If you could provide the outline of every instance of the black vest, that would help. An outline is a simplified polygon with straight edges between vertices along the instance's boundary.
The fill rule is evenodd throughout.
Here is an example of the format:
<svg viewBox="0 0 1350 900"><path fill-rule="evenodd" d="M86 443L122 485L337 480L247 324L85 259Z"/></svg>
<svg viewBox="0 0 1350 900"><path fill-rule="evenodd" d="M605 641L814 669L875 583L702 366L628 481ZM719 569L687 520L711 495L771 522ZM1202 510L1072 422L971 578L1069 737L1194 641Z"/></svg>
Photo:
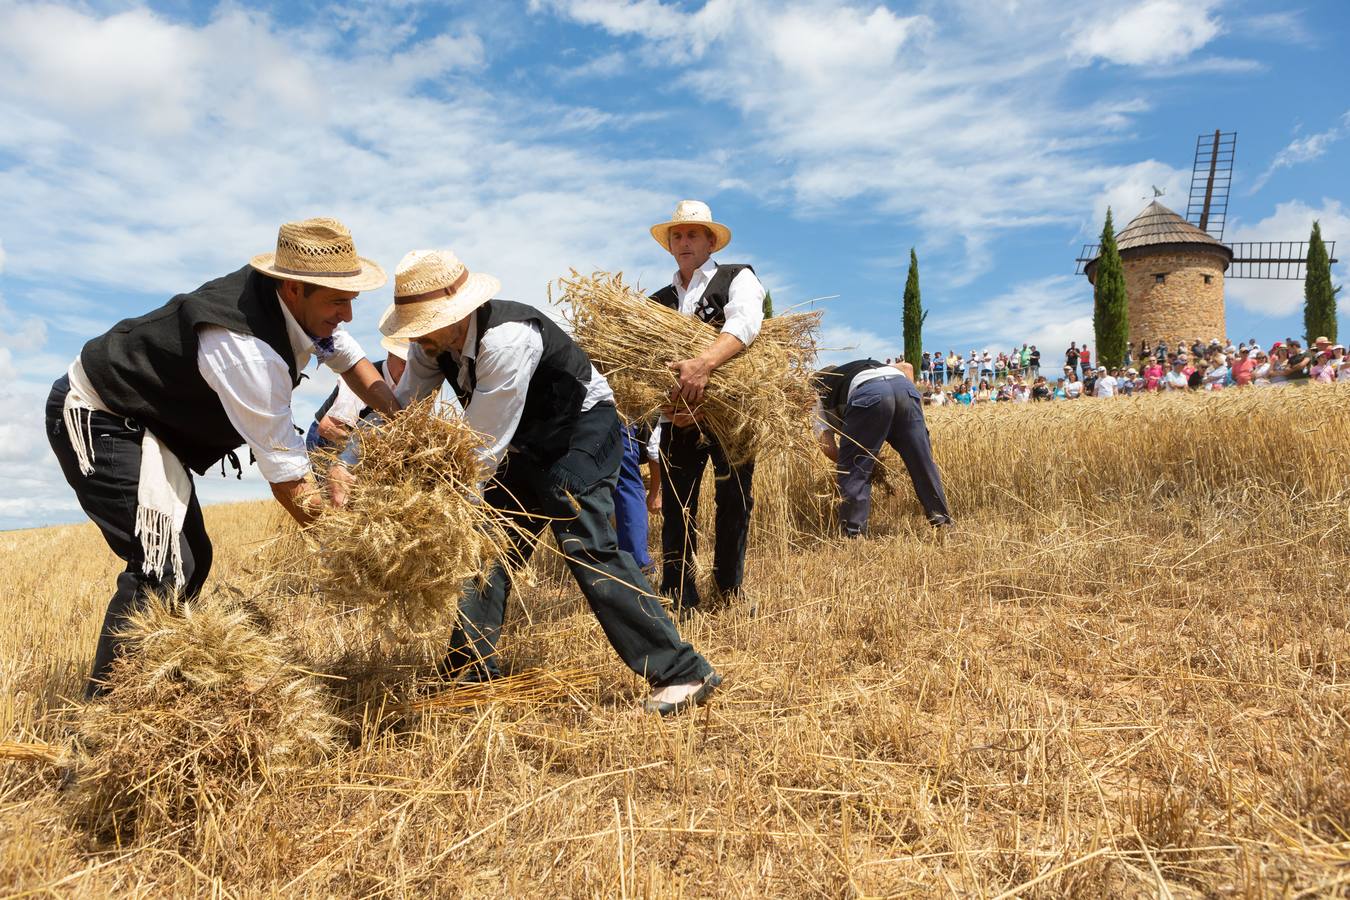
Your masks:
<svg viewBox="0 0 1350 900"><path fill-rule="evenodd" d="M552 463L568 449L586 394L592 371L591 361L584 351L544 313L529 305L492 298L476 312L477 343L480 351L487 333L494 326L510 322L532 322L538 326L543 344L543 351L537 368L529 383L522 417L510 442L518 450L544 463ZM465 408L469 406L477 383L474 359L467 359L467 391L458 384L459 366L450 352L439 354L436 361Z"/></svg>
<svg viewBox="0 0 1350 900"><path fill-rule="evenodd" d="M293 389L299 378L274 280L247 267L207 283L190 293L177 296L158 309L137 318L122 320L105 334L88 342L81 352L81 363L92 385L109 409L141 423L166 445L185 466L201 474L244 442L229 421L217 394L205 381L198 370L198 328L213 325L263 340L288 363Z"/></svg>
<svg viewBox="0 0 1350 900"><path fill-rule="evenodd" d="M316 422L320 421L329 411L336 400L341 388L340 382L333 390L316 412L314 418ZM385 360L381 360L373 363L378 372L383 376L384 372ZM360 417L364 418L369 410L369 407L365 407L360 412Z"/></svg>
<svg viewBox="0 0 1350 900"><path fill-rule="evenodd" d="M740 264L718 264L715 272L703 294L695 311L695 316L707 324L720 328L726 324L725 307L729 299L729 290L732 280L744 269L754 270L751 266ZM679 310L679 301L674 284L665 287L651 295L650 299L670 308Z"/></svg>
<svg viewBox="0 0 1350 900"><path fill-rule="evenodd" d="M846 409L849 389L857 375L869 369L882 367L886 364L870 359L853 361L816 374L816 386L821 399L822 408L827 414L835 416L842 421Z"/></svg>

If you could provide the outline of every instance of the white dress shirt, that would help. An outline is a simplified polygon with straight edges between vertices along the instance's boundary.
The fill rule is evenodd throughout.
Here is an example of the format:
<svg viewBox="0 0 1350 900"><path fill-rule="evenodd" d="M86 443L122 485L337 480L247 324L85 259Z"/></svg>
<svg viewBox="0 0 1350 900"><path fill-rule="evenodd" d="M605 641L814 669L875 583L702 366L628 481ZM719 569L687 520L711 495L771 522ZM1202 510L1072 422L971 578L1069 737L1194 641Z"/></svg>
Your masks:
<svg viewBox="0 0 1350 900"><path fill-rule="evenodd" d="M724 309L725 323L722 328L722 333L732 335L748 346L756 339L761 328L763 320L763 302L766 292L763 286L751 269L747 267L739 272L729 285L727 302ZM679 271L675 273L672 282L679 304L680 313L687 316L694 316L705 291L717 269L717 263L711 259L693 273L687 288L683 287Z"/></svg>
<svg viewBox="0 0 1350 900"><path fill-rule="evenodd" d="M470 401L463 413L466 422L475 430L488 437L489 443L481 451L489 473L494 473L508 449L521 420L530 382L542 357L543 341L539 326L532 322L508 322L493 326L481 341L477 332L477 315L471 315L462 352L449 351L459 367L457 379L460 390L470 390L468 367L462 363L467 359L474 360L476 381ZM416 342L409 345L407 367L394 394L403 406L439 391L446 378L434 359L428 356ZM602 401L613 401L613 393L604 377L591 365L591 376L581 408L583 413Z"/></svg>
<svg viewBox="0 0 1350 900"><path fill-rule="evenodd" d="M260 472L270 484L299 480L311 471L302 436L295 431L291 404L293 387L287 364L275 350L259 337L232 332L221 326L208 326L198 329L198 370L209 386L217 393L229 421L253 452ZM334 353L320 352L320 362L341 375L365 357L359 343L340 326L333 336ZM318 348L278 296L277 301L283 313L297 374L302 371Z"/></svg>
<svg viewBox="0 0 1350 900"><path fill-rule="evenodd" d="M327 411L326 415L341 423L351 426L358 422L361 412L367 405L351 388L344 379L339 376L337 383L337 395ZM387 362L379 368L385 384L393 391L397 385L391 380Z"/></svg>

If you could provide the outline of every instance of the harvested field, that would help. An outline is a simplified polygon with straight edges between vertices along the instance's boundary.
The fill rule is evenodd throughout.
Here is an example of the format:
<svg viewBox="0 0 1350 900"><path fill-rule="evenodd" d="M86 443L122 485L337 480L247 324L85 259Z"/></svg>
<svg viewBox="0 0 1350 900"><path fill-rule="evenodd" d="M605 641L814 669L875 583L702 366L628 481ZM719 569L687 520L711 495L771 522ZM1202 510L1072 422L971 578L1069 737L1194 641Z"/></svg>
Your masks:
<svg viewBox="0 0 1350 900"><path fill-rule="evenodd" d="M1350 893L1350 609L1344 587L1350 551L1350 456L1350 390L1336 386L934 412L929 423L958 527L938 534L924 526L901 466L892 467L893 498L878 497L873 538L845 544L820 536L827 507L820 469L760 458L748 584L761 613L749 620L739 608L693 620L686 631L728 679L713 705L696 715L665 722L634 713L645 687L617 662L573 585L545 576L515 595L504 644L514 677L472 696L436 693L418 679L438 658L437 635L384 651L364 640L360 610L339 614L300 598L250 597L257 615L329 689L348 735L333 753L229 798L227 806L116 842L81 825L60 756L79 720L62 709L79 691L116 568L91 524L0 535L13 612L0 642L0 893L285 895L702 896L1340 896ZM258 552L279 525L269 506L252 504L207 510L217 554L211 589L231 583L248 595Z"/></svg>

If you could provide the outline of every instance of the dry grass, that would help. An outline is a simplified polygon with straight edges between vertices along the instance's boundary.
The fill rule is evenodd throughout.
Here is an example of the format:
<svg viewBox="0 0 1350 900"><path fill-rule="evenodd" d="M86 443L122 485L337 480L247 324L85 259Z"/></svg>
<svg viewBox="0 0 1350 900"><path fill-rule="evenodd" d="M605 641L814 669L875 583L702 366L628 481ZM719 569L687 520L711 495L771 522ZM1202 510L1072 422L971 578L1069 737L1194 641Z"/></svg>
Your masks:
<svg viewBox="0 0 1350 900"><path fill-rule="evenodd" d="M928 531L902 474L896 498L879 503L874 538L842 544L804 534L793 548L781 541L800 471L777 471L762 457L748 585L760 603L756 620L733 611L692 621L687 634L729 678L714 704L697 715L664 722L631 713L645 688L617 662L573 586L541 579L509 609L505 647L517 688L471 696L437 692L416 678L436 661L437 641L409 643L382 671L404 667L397 715L371 716L369 705L340 705L352 738L343 750L287 777L284 788L236 795L185 850L172 828L156 830L110 852L69 816L56 769L41 760L0 760L0 892L357 896L430 894L608 896L1343 896L1350 892L1350 610L1344 594L1350 456L1332 451L1348 439L1350 390L1236 392L1160 407L1149 400L934 414L929 421L958 526L946 534ZM114 568L90 526L0 535L17 587L13 624L0 639L0 740L61 746L70 726L51 712L79 688ZM302 660L331 664L359 643L366 611L341 614L305 597L268 599L263 614ZM207 510L218 549L216 579L241 579L242 564L271 529L261 505ZM42 558L64 560L56 574L33 564Z"/></svg>
<svg viewBox="0 0 1350 900"><path fill-rule="evenodd" d="M699 355L717 339L719 330L647 299L643 293L623 283L621 274L596 273L589 277L575 273L558 281L562 302L567 303L574 337L611 384L619 411L630 422L654 421L660 408L670 403L669 395L678 382L667 364ZM787 314L766 320L758 337L749 348L713 373L698 411L706 428L714 435L733 465L798 445L795 440L809 425L816 395L811 383L820 313ZM676 411L694 412L687 407Z"/></svg>
<svg viewBox="0 0 1350 900"><path fill-rule="evenodd" d="M360 462L352 469L356 480L345 507L328 509L304 534L304 540L292 539L268 559L269 582L291 593L309 587L333 610L363 609L381 635L400 641L430 633L452 616L465 582L485 572L507 553L506 520L476 500L479 484L485 476L479 452L484 440L458 416L446 416L435 397L416 402L392 421L362 434Z"/></svg>
<svg viewBox="0 0 1350 900"><path fill-rule="evenodd" d="M122 845L140 836L172 830L194 836L199 829L214 827L233 803L268 783L315 763L334 748L338 722L315 679L293 667L284 643L258 629L245 610L214 597L176 607L158 599L132 616L126 629L127 651L113 666L110 690L97 702L83 705L74 711L75 758L66 798L77 818L97 836Z"/></svg>

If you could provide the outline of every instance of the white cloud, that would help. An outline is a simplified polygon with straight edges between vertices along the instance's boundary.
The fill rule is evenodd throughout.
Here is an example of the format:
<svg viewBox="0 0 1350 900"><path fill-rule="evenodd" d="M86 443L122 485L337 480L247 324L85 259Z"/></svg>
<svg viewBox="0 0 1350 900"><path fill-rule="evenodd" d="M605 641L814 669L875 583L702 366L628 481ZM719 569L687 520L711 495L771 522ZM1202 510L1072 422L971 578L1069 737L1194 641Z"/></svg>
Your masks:
<svg viewBox="0 0 1350 900"><path fill-rule="evenodd" d="M1120 65L1139 66L1173 63L1183 59L1210 42L1221 32L1220 22L1212 13L1215 0L1145 0L1139 3L1106 12L1099 10L1079 24L1073 34L1071 47L1074 54L1087 59L1100 59Z"/></svg>
<svg viewBox="0 0 1350 900"><path fill-rule="evenodd" d="M471 267L501 276L506 297L543 304L547 282L569 269L630 268L651 256L647 226L671 204L674 183L715 181L706 161L615 159L605 142L561 139L582 112L537 98L497 94L465 74L484 65L489 46L470 30L453 25L415 38L408 27L380 30L378 38L345 41L343 17L282 27L264 14L225 4L202 25L176 24L145 10L104 14L82 7L0 4L0 151L16 160L0 168L0 229L6 274L24 286L27 309L44 308L42 317L17 315L0 307L1 382L0 407L8 485L20 499L0 505L0 527L30 524L76 508L45 443L41 409L52 379L70 363L69 351L54 353L44 347L49 329L71 348L135 309L115 308L81 296L147 295L146 308L271 248L279 222L310 215L337 215L351 227L361 251L389 267L412 247L453 246ZM359 299L353 332L370 348L390 287ZM207 500L264 495L260 481L204 478L198 484ZM295 416L302 421L328 388L308 382L296 396Z"/></svg>
<svg viewBox="0 0 1350 900"><path fill-rule="evenodd" d="M1337 256L1343 261L1332 268L1334 284L1350 284L1350 253L1350 211L1338 200L1324 199L1319 207L1312 207L1298 200L1279 204L1273 214L1250 225L1237 220L1227 231L1226 239L1233 242L1262 241L1307 241L1314 221L1319 221L1324 242L1338 241ZM1304 301L1302 280L1280 281L1249 279L1225 279L1225 301L1265 316L1285 316L1301 310ZM1348 299L1344 290L1339 299L1343 303Z"/></svg>
<svg viewBox="0 0 1350 900"><path fill-rule="evenodd" d="M1350 133L1350 110L1341 116L1338 124L1328 130L1293 140L1276 154L1268 168L1258 177L1248 193L1253 195L1266 184L1276 171L1315 160L1325 155L1331 146Z"/></svg>

